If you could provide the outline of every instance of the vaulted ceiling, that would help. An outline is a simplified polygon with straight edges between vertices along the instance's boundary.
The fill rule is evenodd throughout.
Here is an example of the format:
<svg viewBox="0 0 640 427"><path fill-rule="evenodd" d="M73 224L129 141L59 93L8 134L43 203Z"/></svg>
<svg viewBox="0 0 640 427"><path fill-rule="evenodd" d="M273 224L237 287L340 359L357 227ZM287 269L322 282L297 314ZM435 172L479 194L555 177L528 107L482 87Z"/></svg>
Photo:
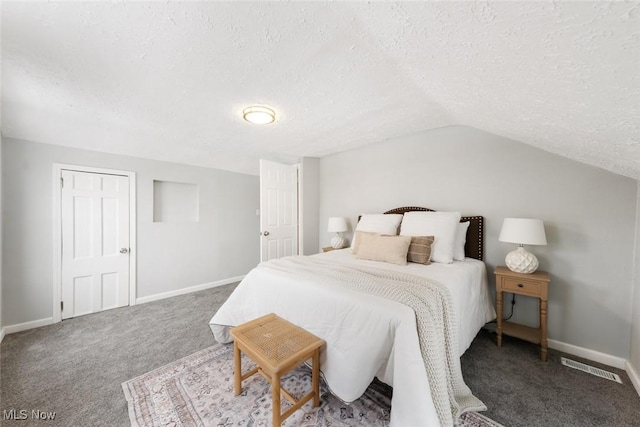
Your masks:
<svg viewBox="0 0 640 427"><path fill-rule="evenodd" d="M257 174L259 157L293 164L302 156L321 156L399 136L448 125L471 126L640 180L640 6L639 2L349 2L339 3L317 2L20 2L2 1L2 133L5 137ZM273 106L279 116L274 124L262 126L251 125L241 120L242 107L258 103Z"/></svg>

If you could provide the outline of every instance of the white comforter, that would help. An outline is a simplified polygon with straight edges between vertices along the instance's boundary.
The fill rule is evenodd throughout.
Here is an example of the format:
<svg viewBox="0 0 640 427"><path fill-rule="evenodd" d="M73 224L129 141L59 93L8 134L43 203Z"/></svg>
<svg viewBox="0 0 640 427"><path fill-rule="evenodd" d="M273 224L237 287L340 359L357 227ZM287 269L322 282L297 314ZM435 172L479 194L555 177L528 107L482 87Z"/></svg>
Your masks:
<svg viewBox="0 0 640 427"><path fill-rule="evenodd" d="M211 328L218 342L230 342L229 328L270 312L274 312L324 339L328 344L321 356L321 368L328 386L335 395L346 402L354 401L361 395L375 376L394 387L391 417L391 424L395 426L433 426L440 425L433 403L417 336L415 317L412 309L400 303L345 288L328 280L316 281L269 269L253 269L211 320ZM351 262L399 271L429 278L446 285L450 291L456 312L460 355L466 350L482 325L496 317L490 300L484 263L471 259L451 264L433 264L426 266L415 264L400 266L380 262L356 260L348 249L316 255L345 262Z"/></svg>

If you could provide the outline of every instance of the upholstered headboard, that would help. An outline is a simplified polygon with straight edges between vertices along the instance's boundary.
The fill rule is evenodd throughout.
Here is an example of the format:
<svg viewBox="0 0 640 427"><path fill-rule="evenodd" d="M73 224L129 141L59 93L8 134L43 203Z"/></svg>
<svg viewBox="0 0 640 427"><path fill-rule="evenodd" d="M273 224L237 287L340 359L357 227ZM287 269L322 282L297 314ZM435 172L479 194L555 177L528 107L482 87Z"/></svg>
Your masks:
<svg viewBox="0 0 640 427"><path fill-rule="evenodd" d="M474 258L479 260L483 260L484 234L484 216L462 216L460 222L470 222L465 245L465 255L470 258ZM383 213L386 214L403 214L410 211L435 211L427 208L410 206L411 207L399 207Z"/></svg>

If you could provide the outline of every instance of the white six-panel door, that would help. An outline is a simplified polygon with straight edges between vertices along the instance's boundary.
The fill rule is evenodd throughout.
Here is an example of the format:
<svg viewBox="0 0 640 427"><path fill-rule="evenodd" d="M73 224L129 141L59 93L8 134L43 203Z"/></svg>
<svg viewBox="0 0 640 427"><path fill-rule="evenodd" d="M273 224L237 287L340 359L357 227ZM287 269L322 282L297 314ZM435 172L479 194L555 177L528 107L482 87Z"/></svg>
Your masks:
<svg viewBox="0 0 640 427"><path fill-rule="evenodd" d="M261 257L261 261L298 254L297 235L298 219L298 208L297 193L298 189L297 172L297 167L277 163L265 160L260 160L260 187Z"/></svg>
<svg viewBox="0 0 640 427"><path fill-rule="evenodd" d="M62 170L63 187L61 193L62 247L62 319L128 305L129 301L129 271L130 265L129 236L129 178L125 176Z"/></svg>

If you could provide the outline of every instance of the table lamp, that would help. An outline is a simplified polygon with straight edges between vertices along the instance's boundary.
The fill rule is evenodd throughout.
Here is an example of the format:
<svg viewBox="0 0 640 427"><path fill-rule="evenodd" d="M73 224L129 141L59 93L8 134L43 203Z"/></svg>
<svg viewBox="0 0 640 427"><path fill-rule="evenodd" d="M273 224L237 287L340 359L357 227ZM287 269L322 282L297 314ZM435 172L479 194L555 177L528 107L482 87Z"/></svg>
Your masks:
<svg viewBox="0 0 640 427"><path fill-rule="evenodd" d="M347 231L347 223L345 217L330 217L328 224L328 232L335 232L336 234L331 240L331 246L335 249L339 249L343 247L345 243L345 239L339 233Z"/></svg>
<svg viewBox="0 0 640 427"><path fill-rule="evenodd" d="M529 274L535 272L539 264L536 256L528 252L524 249L524 245L546 245L547 243L543 222L537 219L515 218L505 218L502 227L499 237L499 241L519 244L518 248L506 255L505 261L508 268L512 271L519 273Z"/></svg>

